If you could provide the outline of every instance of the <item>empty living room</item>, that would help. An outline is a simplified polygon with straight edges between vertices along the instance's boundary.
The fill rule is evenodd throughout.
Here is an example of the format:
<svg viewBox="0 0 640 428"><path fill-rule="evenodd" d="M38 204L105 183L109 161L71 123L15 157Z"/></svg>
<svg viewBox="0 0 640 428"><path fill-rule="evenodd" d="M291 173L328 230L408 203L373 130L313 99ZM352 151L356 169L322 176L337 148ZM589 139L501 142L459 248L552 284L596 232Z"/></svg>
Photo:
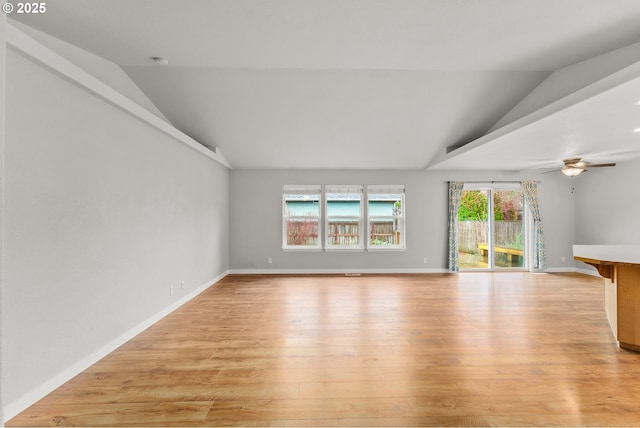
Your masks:
<svg viewBox="0 0 640 428"><path fill-rule="evenodd" d="M183 0L56 0L41 2L4 2L0 23L0 422L12 426L640 426L640 373L640 189L640 2L633 0Z"/></svg>

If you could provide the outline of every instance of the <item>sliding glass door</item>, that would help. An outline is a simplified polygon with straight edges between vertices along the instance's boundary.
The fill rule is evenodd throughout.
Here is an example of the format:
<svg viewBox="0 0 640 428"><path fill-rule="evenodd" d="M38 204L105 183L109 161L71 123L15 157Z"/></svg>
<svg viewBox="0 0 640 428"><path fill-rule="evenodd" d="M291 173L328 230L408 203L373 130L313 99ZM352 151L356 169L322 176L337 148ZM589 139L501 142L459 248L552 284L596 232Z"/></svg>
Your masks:
<svg viewBox="0 0 640 428"><path fill-rule="evenodd" d="M518 184L492 184L487 185L465 184L458 214L458 241L460 269L485 269L489 270L510 269L525 269L526 251L525 241L524 200L522 190Z"/></svg>

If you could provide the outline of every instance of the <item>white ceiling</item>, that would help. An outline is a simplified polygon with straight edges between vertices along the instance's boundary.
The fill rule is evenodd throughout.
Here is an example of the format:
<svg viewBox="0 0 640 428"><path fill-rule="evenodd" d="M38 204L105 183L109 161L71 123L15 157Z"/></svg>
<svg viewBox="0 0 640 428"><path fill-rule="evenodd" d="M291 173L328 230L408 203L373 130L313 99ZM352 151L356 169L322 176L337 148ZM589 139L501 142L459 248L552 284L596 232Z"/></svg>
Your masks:
<svg viewBox="0 0 640 428"><path fill-rule="evenodd" d="M502 169L519 170L535 168L550 168L562 166L562 159L580 157L592 162L619 162L640 157L640 61L581 89L523 117L495 130L472 142L449 153L442 153L428 166L432 169Z"/></svg>
<svg viewBox="0 0 640 428"><path fill-rule="evenodd" d="M234 168L339 168L372 169L470 168L506 170L536 168L570 156L584 156L594 161L621 159L640 153L640 134L627 131L640 126L640 84L624 82L572 105L551 111L543 120L528 119L484 135L555 70L640 41L640 0L130 0L59 0L48 3L45 15L11 15L17 20L107 59L121 66L174 126L206 145L216 145ZM166 57L170 65L160 67L150 59L154 56ZM445 156L446 148L474 141L468 145Z"/></svg>

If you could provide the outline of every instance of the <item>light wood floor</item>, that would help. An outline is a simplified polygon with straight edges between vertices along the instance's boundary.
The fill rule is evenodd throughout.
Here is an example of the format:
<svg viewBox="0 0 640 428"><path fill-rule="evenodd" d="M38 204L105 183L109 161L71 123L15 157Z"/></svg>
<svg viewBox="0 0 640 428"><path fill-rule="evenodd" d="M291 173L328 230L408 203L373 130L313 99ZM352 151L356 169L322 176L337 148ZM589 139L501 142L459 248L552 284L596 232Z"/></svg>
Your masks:
<svg viewBox="0 0 640 428"><path fill-rule="evenodd" d="M216 425L269 426L445 426L640 425L640 354L618 349L602 310L602 279L576 274L466 273L457 275L373 276L354 277L324 276L292 277L230 276L13 419L7 426L48 425L106 426L212 426Z"/></svg>

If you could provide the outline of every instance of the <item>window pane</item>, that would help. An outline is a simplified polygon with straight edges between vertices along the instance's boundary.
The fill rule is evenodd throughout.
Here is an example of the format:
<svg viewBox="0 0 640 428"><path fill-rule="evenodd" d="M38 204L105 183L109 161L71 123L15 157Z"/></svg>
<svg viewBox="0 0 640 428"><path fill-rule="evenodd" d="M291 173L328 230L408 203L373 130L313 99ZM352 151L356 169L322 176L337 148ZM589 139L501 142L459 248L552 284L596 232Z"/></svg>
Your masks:
<svg viewBox="0 0 640 428"><path fill-rule="evenodd" d="M377 220L379 221L372 220L370 223L370 245L374 246L395 245L399 245L399 231L398 234L398 239L396 239L396 233L393 221Z"/></svg>
<svg viewBox="0 0 640 428"><path fill-rule="evenodd" d="M327 216L330 217L343 216L347 216L359 218L360 214L360 200L331 200L328 195L327 204ZM356 196L359 198L359 195Z"/></svg>
<svg viewBox="0 0 640 428"><path fill-rule="evenodd" d="M489 224L488 212L489 208L489 190L464 190L462 194L458 215L458 233L459 265L460 269L489 269Z"/></svg>
<svg viewBox="0 0 640 428"><path fill-rule="evenodd" d="M318 244L318 219L287 219L287 240L286 245L294 246L298 245L309 246L314 246Z"/></svg>
<svg viewBox="0 0 640 428"><path fill-rule="evenodd" d="M283 193L284 204L283 213L284 226L283 227L283 245L286 247L305 247L320 248L320 241L319 237L320 229L320 199L319 186L311 190L303 187L295 188L285 186Z"/></svg>
<svg viewBox="0 0 640 428"><path fill-rule="evenodd" d="M368 199L369 235L369 244L370 248L383 248L387 246L404 247L403 239L404 235L403 201L404 197L404 193L372 193L368 192Z"/></svg>
<svg viewBox="0 0 640 428"><path fill-rule="evenodd" d="M494 258L495 266L502 267L520 268L524 267L523 218L523 193L521 189L516 190L497 190L493 191L494 211Z"/></svg>
<svg viewBox="0 0 640 428"><path fill-rule="evenodd" d="M362 208L361 205L362 193L351 188L336 189L326 188L326 199L327 237L327 247L362 247L360 225Z"/></svg>
<svg viewBox="0 0 640 428"><path fill-rule="evenodd" d="M296 199L302 195L286 195L285 199L286 207L286 217L308 216L319 217L319 203L317 195L303 195L308 197L308 200L298 200Z"/></svg>
<svg viewBox="0 0 640 428"><path fill-rule="evenodd" d="M358 246L360 243L360 239L359 222L355 221L341 220L330 220L328 224L329 245L336 246Z"/></svg>

